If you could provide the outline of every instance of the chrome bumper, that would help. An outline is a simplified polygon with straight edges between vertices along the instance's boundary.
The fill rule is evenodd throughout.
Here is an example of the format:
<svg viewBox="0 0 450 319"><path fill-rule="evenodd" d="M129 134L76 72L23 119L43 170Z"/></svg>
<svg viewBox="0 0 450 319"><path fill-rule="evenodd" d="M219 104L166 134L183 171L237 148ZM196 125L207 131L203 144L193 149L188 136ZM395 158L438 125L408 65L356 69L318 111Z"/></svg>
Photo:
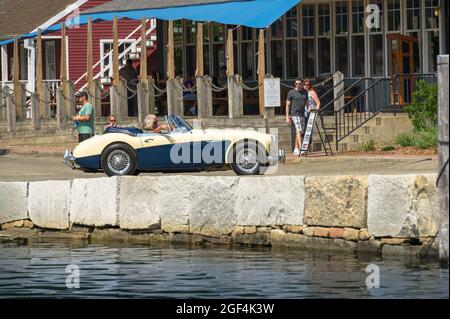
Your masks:
<svg viewBox="0 0 450 319"><path fill-rule="evenodd" d="M270 166L273 166L279 163L282 163L284 166L286 162L286 155L284 150L283 149L279 149L281 150L278 150L278 154L273 154L270 156L269 157Z"/></svg>
<svg viewBox="0 0 450 319"><path fill-rule="evenodd" d="M68 166L73 169L77 169L75 162L75 160L76 160L71 151L67 150L66 150L64 154L64 164Z"/></svg>

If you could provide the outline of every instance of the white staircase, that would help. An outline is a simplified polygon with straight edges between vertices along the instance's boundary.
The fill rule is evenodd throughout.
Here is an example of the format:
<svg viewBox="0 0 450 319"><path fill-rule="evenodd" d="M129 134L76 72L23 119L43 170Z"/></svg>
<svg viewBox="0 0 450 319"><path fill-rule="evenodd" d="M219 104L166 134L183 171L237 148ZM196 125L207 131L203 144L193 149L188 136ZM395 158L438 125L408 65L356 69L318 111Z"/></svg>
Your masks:
<svg viewBox="0 0 450 319"><path fill-rule="evenodd" d="M107 85L111 84L112 72L112 65L113 49L108 54L104 55L98 62L94 64L93 69L94 69L101 65L108 58L109 63L105 66L94 76L94 80L96 79L100 79L101 84ZM123 61L122 66L128 58L134 61L140 59L142 50L141 47L141 43L142 37L140 36L130 44L123 52L119 54L119 60ZM150 36L146 42L147 49L151 48L154 46L157 39L155 35L150 35L156 30L156 19L150 19L146 21L150 21L150 27L146 32L146 36L149 37ZM119 43L119 47L127 43L141 32L141 25L134 30L124 39ZM87 73L86 71L83 75L74 82L76 85L84 80L86 82ZM81 92L87 88L87 83L85 83L80 90ZM107 73L109 76L102 76Z"/></svg>

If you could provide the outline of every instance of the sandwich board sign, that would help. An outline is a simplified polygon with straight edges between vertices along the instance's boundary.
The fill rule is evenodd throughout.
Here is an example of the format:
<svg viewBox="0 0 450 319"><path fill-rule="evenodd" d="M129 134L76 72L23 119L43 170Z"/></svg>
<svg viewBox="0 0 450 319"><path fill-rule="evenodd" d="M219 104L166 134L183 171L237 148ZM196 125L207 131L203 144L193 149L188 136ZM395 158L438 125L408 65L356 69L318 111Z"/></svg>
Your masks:
<svg viewBox="0 0 450 319"><path fill-rule="evenodd" d="M264 83L264 95L265 107L281 107L281 95L280 78L265 78Z"/></svg>
<svg viewBox="0 0 450 319"><path fill-rule="evenodd" d="M307 125L306 130L302 144L301 151L303 152L307 152L309 148L311 141L313 130L313 128L315 124L317 116L317 111L313 110L311 110Z"/></svg>

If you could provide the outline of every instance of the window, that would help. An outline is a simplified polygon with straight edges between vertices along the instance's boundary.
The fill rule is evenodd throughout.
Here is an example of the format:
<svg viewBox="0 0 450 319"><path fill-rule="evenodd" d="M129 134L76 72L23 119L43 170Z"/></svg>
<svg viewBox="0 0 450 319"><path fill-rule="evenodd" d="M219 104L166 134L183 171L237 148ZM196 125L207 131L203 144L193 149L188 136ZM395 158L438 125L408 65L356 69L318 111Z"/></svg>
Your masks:
<svg viewBox="0 0 450 319"><path fill-rule="evenodd" d="M196 65L196 58L197 54L196 51L196 44L197 28L194 22L190 21L186 21L186 71L185 78L189 77L193 77L195 75Z"/></svg>
<svg viewBox="0 0 450 319"><path fill-rule="evenodd" d="M286 38L296 38L298 34L297 17L297 7L293 7L291 10L286 13Z"/></svg>
<svg viewBox="0 0 450 319"><path fill-rule="evenodd" d="M314 36L315 32L314 28L315 24L314 20L315 12L315 6L313 5L303 5L302 9L302 13L303 17L302 16L303 26L303 36L306 37Z"/></svg>
<svg viewBox="0 0 450 319"><path fill-rule="evenodd" d="M440 50L439 45L439 0L425 0L425 28L426 30L425 35L427 52L428 68L428 72L433 72L437 71L437 56Z"/></svg>
<svg viewBox="0 0 450 319"><path fill-rule="evenodd" d="M420 32L409 32L408 35L416 39L416 41L414 41L413 48L414 62L413 60L414 73L422 72L421 71L421 56L422 56L420 48L421 39Z"/></svg>
<svg viewBox="0 0 450 319"><path fill-rule="evenodd" d="M429 29L438 29L439 27L439 0L426 0L425 3L425 10L426 28Z"/></svg>
<svg viewBox="0 0 450 319"><path fill-rule="evenodd" d="M314 77L316 73L315 70L315 31L315 5L302 5L302 19L303 23L302 40L302 63L303 77Z"/></svg>
<svg viewBox="0 0 450 319"><path fill-rule="evenodd" d="M428 72L436 72L437 70L437 56L439 53L439 32L437 31L429 31L426 33L427 39L428 57Z"/></svg>
<svg viewBox="0 0 450 319"><path fill-rule="evenodd" d="M220 73L220 69L226 66L225 40L225 26L221 24L213 23L212 26L212 37L213 41L212 48L212 75L219 78ZM224 80L221 80L221 85L223 84Z"/></svg>
<svg viewBox="0 0 450 319"><path fill-rule="evenodd" d="M254 62L255 56L254 51L254 47L252 42L244 42L246 43L242 43L242 48L241 46L242 54L241 53L242 61L242 74L243 80L247 80L246 81L255 79L254 78Z"/></svg>
<svg viewBox="0 0 450 319"><path fill-rule="evenodd" d="M364 13L365 8L364 5L364 1L360 0L352 1L352 40L352 76L357 77L361 77L365 75L365 47L364 26L365 28Z"/></svg>
<svg viewBox="0 0 450 319"><path fill-rule="evenodd" d="M335 45L336 59L336 70L341 72L346 75L350 74L349 73L348 68L348 41L347 37L336 37Z"/></svg>
<svg viewBox="0 0 450 319"><path fill-rule="evenodd" d="M407 8L406 6L407 27L407 29L416 30L420 29L420 0L407 0L406 2Z"/></svg>
<svg viewBox="0 0 450 319"><path fill-rule="evenodd" d="M335 55L336 71L339 71L346 75L349 75L349 71L348 62L349 58L348 49L348 1L338 1L335 5L336 18L335 35Z"/></svg>
<svg viewBox="0 0 450 319"><path fill-rule="evenodd" d="M319 27L319 31L318 35L321 36L329 36L330 34L330 9L329 4L319 4L318 7Z"/></svg>
<svg viewBox="0 0 450 319"><path fill-rule="evenodd" d="M335 9L336 15L336 35L347 35L348 31L348 3L345 1L340 1L336 2L336 11Z"/></svg>
<svg viewBox="0 0 450 319"><path fill-rule="evenodd" d="M297 11L297 7L293 7L286 15L286 74L286 78L298 78L298 61L299 57L298 52L298 42L297 38L298 34L297 20L298 16Z"/></svg>
<svg viewBox="0 0 450 319"><path fill-rule="evenodd" d="M314 77L315 73L315 56L314 43L314 39L304 39L303 42L303 46L302 50L303 54L303 77Z"/></svg>
<svg viewBox="0 0 450 319"><path fill-rule="evenodd" d="M278 77L282 77L283 75L283 53L282 42L281 40L277 40L275 41L271 41L271 62L272 70L271 72L273 76Z"/></svg>
<svg viewBox="0 0 450 319"><path fill-rule="evenodd" d="M370 38L370 43L371 71L371 75L374 76L382 76L384 71L383 54L383 37L380 33L376 35L371 35Z"/></svg>
<svg viewBox="0 0 450 319"><path fill-rule="evenodd" d="M375 0L377 1L372 0L374 5L375 4L378 6L380 11L380 23L379 28L372 28L368 31L370 31L369 41L370 55L370 76L383 76L384 72L384 58L383 60L384 52L383 29L383 0Z"/></svg>
<svg viewBox="0 0 450 319"><path fill-rule="evenodd" d="M50 40L52 41L45 41L45 64L46 68L45 79L49 80L53 80L56 79L57 74L56 73L56 45L54 40ZM102 70L103 68L103 62L102 64Z"/></svg>
<svg viewBox="0 0 450 319"><path fill-rule="evenodd" d="M353 60L352 58L353 64L352 66L353 70L353 76L357 77L361 77L364 76L365 72L365 54L364 35L358 35L352 37L352 50Z"/></svg>
<svg viewBox="0 0 450 319"><path fill-rule="evenodd" d="M283 65L284 67L283 58L283 18L280 18L272 24L271 29L271 43L270 47L271 51L270 50L271 66L271 74L276 77L283 77Z"/></svg>
<svg viewBox="0 0 450 319"><path fill-rule="evenodd" d="M183 22L182 20L178 20L173 22L174 32L174 55L175 71L175 75L178 76L182 76L183 74Z"/></svg>
<svg viewBox="0 0 450 319"><path fill-rule="evenodd" d="M364 13L365 9L364 5L364 1L360 0L356 0L352 1L352 20L353 18L352 29L353 33L364 33L364 28L365 22Z"/></svg>
<svg viewBox="0 0 450 319"><path fill-rule="evenodd" d="M330 33L330 4L318 4L318 19L319 23L318 42L318 60L319 74L327 74L331 73L331 56Z"/></svg>
<svg viewBox="0 0 450 319"><path fill-rule="evenodd" d="M401 7L400 0L388 0L387 5L388 30L389 31L400 31L401 23Z"/></svg>
<svg viewBox="0 0 450 319"><path fill-rule="evenodd" d="M283 20L282 18L278 18L271 26L271 34L272 38L281 39L283 36Z"/></svg>
<svg viewBox="0 0 450 319"><path fill-rule="evenodd" d="M243 27L241 29L241 36L242 40L241 49L241 56L242 76L244 81L254 80L255 74L255 68L254 64L255 56L255 52L253 39L253 28Z"/></svg>
<svg viewBox="0 0 450 319"><path fill-rule="evenodd" d="M113 49L113 40L101 40L101 57L107 56L101 63L102 75L104 77L109 77L113 76L112 61L112 55L111 53ZM127 49L132 45L133 40L128 40L124 42L124 40L119 40L119 43L123 43L119 47L119 56ZM125 64L125 60L127 59L127 54L119 60L119 67Z"/></svg>

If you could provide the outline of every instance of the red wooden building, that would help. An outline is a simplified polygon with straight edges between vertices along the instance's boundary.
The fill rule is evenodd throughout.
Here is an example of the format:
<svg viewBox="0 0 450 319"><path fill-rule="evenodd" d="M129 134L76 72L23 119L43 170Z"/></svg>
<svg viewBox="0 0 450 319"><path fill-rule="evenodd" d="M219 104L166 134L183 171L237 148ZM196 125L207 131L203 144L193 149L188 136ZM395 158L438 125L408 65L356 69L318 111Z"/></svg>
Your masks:
<svg viewBox="0 0 450 319"><path fill-rule="evenodd" d="M28 0L15 0L13 5L6 3L0 13L0 39L27 33L69 20L75 19L81 12L112 0L35 0L31 8ZM67 50L67 65L68 79L76 83L76 89L83 89L86 83L87 53L87 24L66 29ZM93 42L94 76L104 84L108 84L112 75L112 64L111 55L107 55L112 50L113 28L113 23L109 21L93 21ZM120 63L124 64L126 59L131 58L135 67L139 69L140 57L141 21L122 19L119 23L119 53ZM61 51L61 32L43 34L43 64L44 80L57 85L60 77ZM27 84L28 91L34 91L36 75L35 67L36 56L35 39L21 40L19 44L20 66L20 80ZM0 82L7 85L12 84L13 58L13 43L1 46L0 63ZM148 35L147 40L148 71L151 75L156 65L156 23L150 19L147 24ZM15 21L22 21L25 19L30 22L24 25Z"/></svg>

